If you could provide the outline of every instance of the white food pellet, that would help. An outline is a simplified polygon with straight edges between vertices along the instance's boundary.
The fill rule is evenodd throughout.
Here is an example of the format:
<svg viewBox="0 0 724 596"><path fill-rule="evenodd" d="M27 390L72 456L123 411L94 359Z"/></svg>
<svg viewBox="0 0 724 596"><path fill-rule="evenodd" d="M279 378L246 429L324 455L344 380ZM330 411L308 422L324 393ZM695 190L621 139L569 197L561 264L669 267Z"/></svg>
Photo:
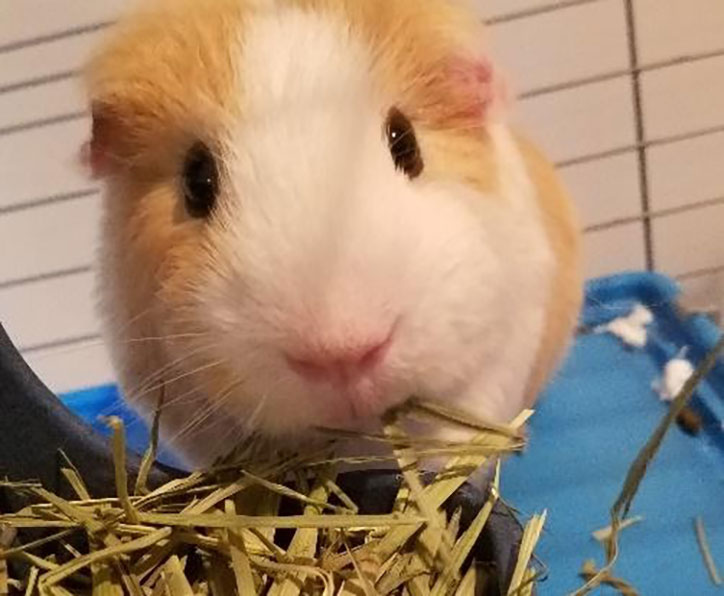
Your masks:
<svg viewBox="0 0 724 596"><path fill-rule="evenodd" d="M658 392L662 400L669 402L674 400L680 392L695 370L694 366L687 359L680 357L676 357L668 362L664 368L663 376L658 386Z"/></svg>
<svg viewBox="0 0 724 596"><path fill-rule="evenodd" d="M618 337L628 345L639 348L643 348L646 344L648 335L646 327L653 322L653 315L649 309L639 303L628 315L613 320L606 324L596 328L596 332L601 333L608 332Z"/></svg>

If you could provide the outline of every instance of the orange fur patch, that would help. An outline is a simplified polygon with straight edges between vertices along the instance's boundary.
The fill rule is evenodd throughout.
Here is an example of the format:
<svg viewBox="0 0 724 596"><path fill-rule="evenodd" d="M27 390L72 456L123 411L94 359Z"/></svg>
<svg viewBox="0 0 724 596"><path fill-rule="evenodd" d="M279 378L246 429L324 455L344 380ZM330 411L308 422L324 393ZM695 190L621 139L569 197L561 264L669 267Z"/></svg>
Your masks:
<svg viewBox="0 0 724 596"><path fill-rule="evenodd" d="M172 157L194 138L211 139L222 133L238 104L232 100L237 84L234 57L229 51L238 37L243 14L241 0L215 0L211 3L192 0L156 0L119 24L88 66L86 80L91 98L95 125L93 154L110 165L151 170L162 166L170 149Z"/></svg>
<svg viewBox="0 0 724 596"><path fill-rule="evenodd" d="M534 185L546 233L555 258L556 270L553 278L545 318L545 328L538 350L535 367L530 377L526 393L528 404L532 405L547 381L559 364L570 342L577 320L582 300L581 241L578 221L573 205L554 168L535 146L519 136L518 142Z"/></svg>

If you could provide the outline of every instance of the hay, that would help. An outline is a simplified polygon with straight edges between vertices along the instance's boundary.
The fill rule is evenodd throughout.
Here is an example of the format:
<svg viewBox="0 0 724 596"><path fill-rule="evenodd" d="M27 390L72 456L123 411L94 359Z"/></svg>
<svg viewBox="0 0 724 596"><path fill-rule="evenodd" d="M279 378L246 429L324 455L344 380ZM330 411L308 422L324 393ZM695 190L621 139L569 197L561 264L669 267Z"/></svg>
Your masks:
<svg viewBox="0 0 724 596"><path fill-rule="evenodd" d="M402 483L392 512L385 515L359 515L357 506L336 483L339 462L368 462L379 458L331 458L334 443L310 454L277 454L265 460L226 462L207 471L197 472L150 491L146 484L157 443L155 434L132 495L126 473L124 428L119 419L111 418L117 498L93 499L71 462L61 471L78 498L66 501L35 483L2 483L3 487L29 497L33 502L17 513L0 515L0 529L44 529L48 535L14 546L0 546L0 562L19 561L26 565L25 577L13 578L0 566L0 590L12 584L26 594L120 596L265 594L271 596L321 595L368 596L378 595L443 596L474 593L483 575L466 563L499 497L498 472L486 502L469 527L460 532L460 511L448 518L442 506L481 466L494 462L499 455L523 448L521 428L532 412L526 412L509 426L485 424L440 407L413 401L385 420L385 434L365 438L388 443L402 474ZM410 438L402 429L406 418L431 420L475 431L475 437L465 444ZM530 593L536 574L529 563L546 516L534 517L526 529L510 595ZM447 457L446 463L430 484L422 486L419 464L422 457ZM282 498L298 503L300 515L282 515L279 508ZM294 532L287 542L277 540L281 529ZM77 552L78 536L85 536L86 552ZM349 433L329 433L337 442ZM291 489L289 477L297 480Z"/></svg>
<svg viewBox="0 0 724 596"><path fill-rule="evenodd" d="M699 515L694 522L694 526L698 544L706 567L711 579L712 583L717 586L721 586L723 582L711 552L703 520Z"/></svg>
<svg viewBox="0 0 724 596"><path fill-rule="evenodd" d="M600 584L609 586L617 591L622 596L639 596L638 592L635 588L625 581L619 578L615 577L609 572L604 570L598 571L594 561L588 559L584 564L580 574L581 577L588 582L596 578Z"/></svg>

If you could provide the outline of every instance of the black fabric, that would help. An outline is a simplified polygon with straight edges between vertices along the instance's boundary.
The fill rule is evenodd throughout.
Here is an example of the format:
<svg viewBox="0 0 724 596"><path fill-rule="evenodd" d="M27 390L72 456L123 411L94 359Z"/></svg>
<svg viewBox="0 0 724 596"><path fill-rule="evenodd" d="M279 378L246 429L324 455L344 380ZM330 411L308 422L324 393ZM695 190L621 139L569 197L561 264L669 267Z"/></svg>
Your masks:
<svg viewBox="0 0 724 596"><path fill-rule="evenodd" d="M64 497L71 497L70 489L60 473L63 461L60 455L61 449L79 470L91 493L96 497L112 496L115 492L113 465L109 441L94 431L64 406L61 402L33 373L0 325L0 476L14 481L37 480L46 488ZM491 563L498 569L502 580L497 589L505 592L512 573L522 532L514 517L501 505L497 504L473 553L478 561ZM359 506L362 513L384 513L390 510L400 483L399 475L392 471L358 471L342 475L338 483ZM465 484L447 503L449 513L461 506L463 527L470 523L486 499L483 492ZM155 466L150 478L150 486L157 486L182 473L164 466ZM17 496L7 491L0 491L0 511L13 511L24 505ZM141 460L136 455L128 453L129 475L134 478Z"/></svg>
<svg viewBox="0 0 724 596"><path fill-rule="evenodd" d="M60 475L61 449L79 470L91 493L97 497L112 496L115 491L112 459L108 440L94 431L70 411L35 375L15 348L0 324L0 476L16 481L27 480L38 480L48 489L65 497L70 496L69 488ZM170 479L174 473L170 470L158 466L153 472L151 482L156 485ZM141 460L137 456L129 453L129 473L135 475ZM13 497L5 495L6 501Z"/></svg>

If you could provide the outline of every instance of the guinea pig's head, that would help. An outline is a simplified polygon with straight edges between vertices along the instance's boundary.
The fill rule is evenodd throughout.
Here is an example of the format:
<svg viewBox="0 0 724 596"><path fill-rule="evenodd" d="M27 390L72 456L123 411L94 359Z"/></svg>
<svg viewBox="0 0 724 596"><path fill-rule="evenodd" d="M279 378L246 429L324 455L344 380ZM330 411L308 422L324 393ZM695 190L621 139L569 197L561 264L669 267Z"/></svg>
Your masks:
<svg viewBox="0 0 724 596"><path fill-rule="evenodd" d="M462 394L479 374L482 362L497 351L508 306L505 250L512 209L500 192L499 162L490 133L501 96L491 66L480 49L480 25L453 0L351 0L211 1L165 0L127 20L96 58L88 74L95 122L89 160L107 187L106 247L114 288L125 287L123 300L132 300L126 323L143 310L151 313L168 362L183 362L182 371L224 416L253 423L272 437L297 433L317 426L356 427L413 395L440 398Z"/></svg>

